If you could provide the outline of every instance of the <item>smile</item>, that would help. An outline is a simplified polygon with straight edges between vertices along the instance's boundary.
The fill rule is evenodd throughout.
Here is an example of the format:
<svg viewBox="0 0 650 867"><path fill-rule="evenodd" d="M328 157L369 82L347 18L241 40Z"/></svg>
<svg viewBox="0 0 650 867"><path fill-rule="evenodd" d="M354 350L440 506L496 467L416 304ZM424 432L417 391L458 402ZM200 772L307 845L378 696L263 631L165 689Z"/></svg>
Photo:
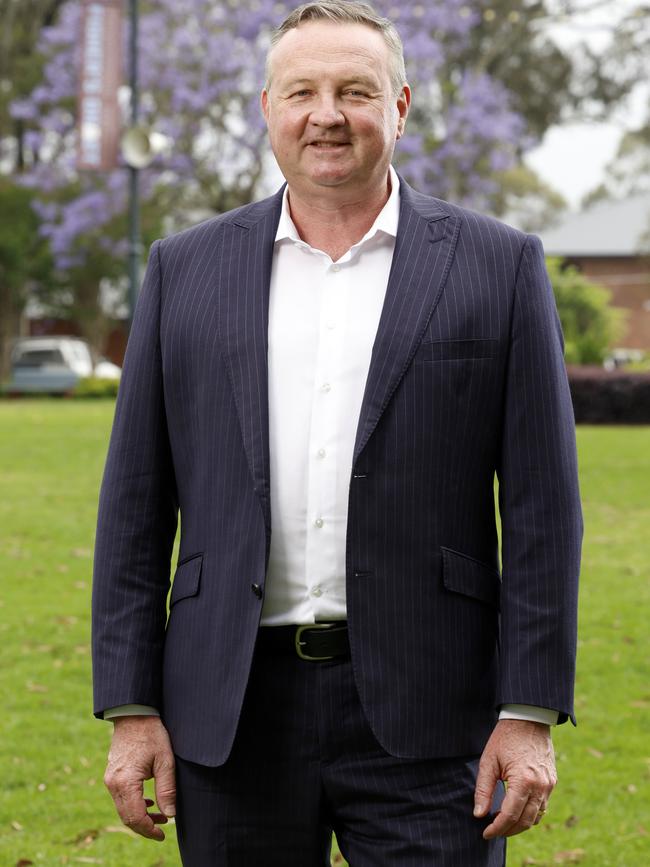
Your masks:
<svg viewBox="0 0 650 867"><path fill-rule="evenodd" d="M348 145L350 143L344 142L311 142L310 146L316 147L320 149L335 149L343 147Z"/></svg>

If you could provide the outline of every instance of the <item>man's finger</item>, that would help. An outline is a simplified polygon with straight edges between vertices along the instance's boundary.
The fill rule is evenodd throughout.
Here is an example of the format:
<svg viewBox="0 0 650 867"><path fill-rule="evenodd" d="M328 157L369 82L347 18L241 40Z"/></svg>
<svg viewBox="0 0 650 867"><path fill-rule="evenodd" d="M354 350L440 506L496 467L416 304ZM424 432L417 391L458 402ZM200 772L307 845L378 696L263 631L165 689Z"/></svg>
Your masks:
<svg viewBox="0 0 650 867"><path fill-rule="evenodd" d="M528 801L517 823L508 830L504 835L506 837L514 836L530 829L536 822L541 804L538 800L531 797Z"/></svg>
<svg viewBox="0 0 650 867"><path fill-rule="evenodd" d="M170 817L175 816L176 785L175 784L175 767L173 754L170 752L157 754L154 761L153 770L155 782L156 801L159 808L165 816Z"/></svg>
<svg viewBox="0 0 650 867"><path fill-rule="evenodd" d="M534 822L535 825L539 824L543 817L546 812L546 804L548 803L543 801L539 806Z"/></svg>
<svg viewBox="0 0 650 867"><path fill-rule="evenodd" d="M475 799L474 816L478 818L485 816L489 811L494 793L495 787L499 779L499 772L496 763L492 761L490 757L485 756L480 760L475 789Z"/></svg>
<svg viewBox="0 0 650 867"><path fill-rule="evenodd" d="M162 841L166 838L163 832L155 823L152 817L145 813L141 818L123 819L123 823L132 830L138 834L146 838L158 841ZM167 821L166 817L163 817L163 822Z"/></svg>
<svg viewBox="0 0 650 867"><path fill-rule="evenodd" d="M164 839L164 834L156 825L153 818L147 814L148 799L144 799L143 794L142 783L127 782L119 775L107 771L105 778L105 783L112 797L119 816L123 824L142 836L160 841Z"/></svg>
<svg viewBox="0 0 650 867"><path fill-rule="evenodd" d="M132 792L117 792L114 798L117 811L123 823L133 831L144 837L160 841L164 840L164 834L154 821L154 818L147 813L145 801L140 792L136 795Z"/></svg>
<svg viewBox="0 0 650 867"><path fill-rule="evenodd" d="M145 805L146 805L148 814L154 822L156 824L165 824L168 822L168 818L165 814L155 811L151 813L151 807L153 807L155 803L154 799L145 798Z"/></svg>
<svg viewBox="0 0 650 867"><path fill-rule="evenodd" d="M169 820L167 816L162 813L155 812L148 814L152 820L156 825L167 824Z"/></svg>
<svg viewBox="0 0 650 867"><path fill-rule="evenodd" d="M484 839L490 839L501 836L508 836L510 830L518 824L527 805L529 800L528 795L519 792L513 787L509 787L501 806L500 810L492 823L484 830L483 835Z"/></svg>
<svg viewBox="0 0 650 867"><path fill-rule="evenodd" d="M158 717L143 716L130 717L117 717L114 722L114 732L104 781L112 796L118 813L123 823L142 836L159 841L164 839L164 834L158 826L164 824L175 811L175 788L174 759L169 738ZM143 786L153 775L155 781L158 809L154 812L148 812L149 808L154 807L154 800L144 797Z"/></svg>

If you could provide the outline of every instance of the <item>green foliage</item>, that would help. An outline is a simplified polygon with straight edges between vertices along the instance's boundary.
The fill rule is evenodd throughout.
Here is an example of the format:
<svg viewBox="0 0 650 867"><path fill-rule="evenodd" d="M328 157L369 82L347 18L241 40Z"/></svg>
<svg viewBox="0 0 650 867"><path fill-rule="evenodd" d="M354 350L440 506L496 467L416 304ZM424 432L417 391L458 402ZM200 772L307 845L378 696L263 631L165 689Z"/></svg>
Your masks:
<svg viewBox="0 0 650 867"><path fill-rule="evenodd" d="M11 179L0 176L0 286L0 382L8 376L10 340L18 334L19 322L29 291L37 292L44 299L54 288L53 265L48 246L39 233L40 221L32 207L32 192L14 183Z"/></svg>
<svg viewBox="0 0 650 867"><path fill-rule="evenodd" d="M573 266L563 266L562 260L555 258L548 258L547 265L563 330L565 342L565 360L571 364L602 364L608 352L622 333L624 318L624 310L610 306L611 294L607 288L592 282Z"/></svg>
<svg viewBox="0 0 650 867"><path fill-rule="evenodd" d="M610 86L629 89L646 81L648 74L648 58L650 51L650 5L646 3L634 3L629 6L617 25L612 31L612 38L600 59L600 67L609 78ZM583 205L606 198L621 199L640 193L647 193L650 189L650 101L646 100L645 111L637 125L631 129L627 128L622 133L616 154L605 168L603 181L585 197Z"/></svg>
<svg viewBox="0 0 650 867"><path fill-rule="evenodd" d="M78 398L113 398L117 396L119 382L116 380L105 379L97 377L89 377L80 379L73 391L72 396Z"/></svg>
<svg viewBox="0 0 650 867"><path fill-rule="evenodd" d="M166 826L167 841L161 845L135 837L120 824L102 782L111 725L91 718L89 623L91 562L97 498L114 401L22 401L0 402L0 451L3 468L3 496L0 500L0 561L3 565L0 589L0 668L3 678L3 713L0 719L0 864L15 865L21 858L39 865L102 863L111 867L179 867L174 825ZM581 482L587 531L583 562L577 690L578 729L564 724L554 732L560 783L541 826L508 841L509 863L551 867L559 863L580 863L585 867L628 867L647 864L650 805L650 698L647 667L650 645L646 613L650 604L646 537L650 516L647 492L650 481L650 428L597 427L578 429Z"/></svg>
<svg viewBox="0 0 650 867"><path fill-rule="evenodd" d="M503 83L509 90L514 108L526 118L529 133L541 139L547 128L567 115L568 110L576 108L574 79L578 79L584 74L573 54L564 50L551 38L548 26L554 17L553 3L537 0L526 2L519 0L491 0L483 6L482 20L471 32L471 38L467 47L467 60Z"/></svg>
<svg viewBox="0 0 650 867"><path fill-rule="evenodd" d="M503 217L526 232L539 232L558 218L558 214L566 209L567 203L560 193L542 180L530 167L520 164L510 169L497 173L496 177L499 182L499 192L494 196L493 209L495 215Z"/></svg>
<svg viewBox="0 0 650 867"><path fill-rule="evenodd" d="M650 353L646 353L641 359L629 362L625 365L625 370L628 372L650 372Z"/></svg>
<svg viewBox="0 0 650 867"><path fill-rule="evenodd" d="M81 253L83 261L80 265L70 263L65 269L56 268L57 283L46 293L36 293L46 315L72 321L79 328L81 336L86 339L98 356L104 353L107 336L114 326L114 318L121 303L126 300L128 282L125 278L127 263L126 250L121 251L119 255L115 255L115 245L128 236L127 212L117 215L101 227L90 230L79 236L71 254ZM157 200L144 202L140 210L142 249L146 251L157 237L163 234L162 215L165 211ZM117 292L112 310L102 305L100 287L103 280L108 280ZM58 202L71 200L79 193L80 185L76 182L52 194L51 199Z"/></svg>
<svg viewBox="0 0 650 867"><path fill-rule="evenodd" d="M24 293L26 284L31 281L45 282L51 274L51 260L45 243L39 234L40 221L31 205L33 192L17 185L7 178L0 176L0 212L2 216L0 223L0 288L4 294L18 295Z"/></svg>
<svg viewBox="0 0 650 867"><path fill-rule="evenodd" d="M14 98L27 96L37 84L41 77L43 62L41 55L34 50L43 26L51 25L64 0L0 0L0 32L2 36L0 56L0 138L14 137L16 145L14 153L17 170L22 171L24 151L23 145L24 123L10 117L9 107Z"/></svg>

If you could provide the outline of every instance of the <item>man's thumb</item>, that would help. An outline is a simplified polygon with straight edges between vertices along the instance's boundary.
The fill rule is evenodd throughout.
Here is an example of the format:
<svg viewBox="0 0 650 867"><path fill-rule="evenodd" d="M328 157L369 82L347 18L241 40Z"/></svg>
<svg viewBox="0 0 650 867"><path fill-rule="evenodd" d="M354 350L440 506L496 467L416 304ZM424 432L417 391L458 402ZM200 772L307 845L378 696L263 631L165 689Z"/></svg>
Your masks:
<svg viewBox="0 0 650 867"><path fill-rule="evenodd" d="M173 756L169 755L157 759L154 765L154 769L156 800L158 807L167 817L171 817L175 816L176 787L175 784L175 772Z"/></svg>
<svg viewBox="0 0 650 867"><path fill-rule="evenodd" d="M496 783L498 779L498 775L492 762L486 761L480 761L475 790L475 797L474 816L479 818L484 816L488 813L492 800Z"/></svg>

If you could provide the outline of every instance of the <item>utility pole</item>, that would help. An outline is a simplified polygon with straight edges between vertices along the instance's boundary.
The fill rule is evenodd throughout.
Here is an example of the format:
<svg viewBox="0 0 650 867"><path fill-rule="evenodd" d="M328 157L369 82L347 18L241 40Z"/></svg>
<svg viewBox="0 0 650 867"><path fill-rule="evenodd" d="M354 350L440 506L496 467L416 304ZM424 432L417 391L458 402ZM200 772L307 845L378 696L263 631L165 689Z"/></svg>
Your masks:
<svg viewBox="0 0 650 867"><path fill-rule="evenodd" d="M128 164L129 180L129 327L132 323L135 307L139 290L141 246L140 222L139 183L139 168L132 164ZM138 46L138 0L129 0L130 21L129 46L130 110L130 123L131 129L137 129L139 118Z"/></svg>

